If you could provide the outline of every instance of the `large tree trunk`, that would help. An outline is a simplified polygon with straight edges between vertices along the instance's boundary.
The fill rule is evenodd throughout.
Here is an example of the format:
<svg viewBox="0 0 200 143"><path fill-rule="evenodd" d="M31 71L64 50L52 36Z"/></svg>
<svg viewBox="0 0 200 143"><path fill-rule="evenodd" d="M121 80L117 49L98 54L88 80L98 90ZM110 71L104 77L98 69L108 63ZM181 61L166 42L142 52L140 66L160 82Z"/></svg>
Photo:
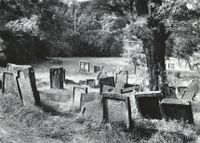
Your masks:
<svg viewBox="0 0 200 143"><path fill-rule="evenodd" d="M139 15L148 14L148 8L147 1L145 0L136 0L136 6L137 14Z"/></svg>

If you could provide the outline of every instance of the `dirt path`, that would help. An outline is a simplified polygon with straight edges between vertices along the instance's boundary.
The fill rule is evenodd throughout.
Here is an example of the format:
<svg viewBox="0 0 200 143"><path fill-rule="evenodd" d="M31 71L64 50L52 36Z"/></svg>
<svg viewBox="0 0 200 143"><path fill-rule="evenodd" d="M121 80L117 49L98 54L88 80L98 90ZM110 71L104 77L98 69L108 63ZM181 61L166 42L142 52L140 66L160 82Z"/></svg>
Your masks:
<svg viewBox="0 0 200 143"><path fill-rule="evenodd" d="M30 129L31 128L26 127L21 124L18 124L6 118L0 113L0 143L34 143L61 143L61 141L55 140L44 138L39 137L39 135L35 132Z"/></svg>

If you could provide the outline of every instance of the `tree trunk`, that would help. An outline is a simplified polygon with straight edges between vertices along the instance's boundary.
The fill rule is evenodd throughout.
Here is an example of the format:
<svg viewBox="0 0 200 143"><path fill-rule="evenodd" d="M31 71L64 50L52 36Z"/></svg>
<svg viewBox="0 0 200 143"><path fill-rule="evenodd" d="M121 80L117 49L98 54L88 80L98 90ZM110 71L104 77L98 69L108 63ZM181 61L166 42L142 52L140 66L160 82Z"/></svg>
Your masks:
<svg viewBox="0 0 200 143"><path fill-rule="evenodd" d="M147 1L145 0L136 0L136 6L137 14L139 15L148 14L148 8Z"/></svg>

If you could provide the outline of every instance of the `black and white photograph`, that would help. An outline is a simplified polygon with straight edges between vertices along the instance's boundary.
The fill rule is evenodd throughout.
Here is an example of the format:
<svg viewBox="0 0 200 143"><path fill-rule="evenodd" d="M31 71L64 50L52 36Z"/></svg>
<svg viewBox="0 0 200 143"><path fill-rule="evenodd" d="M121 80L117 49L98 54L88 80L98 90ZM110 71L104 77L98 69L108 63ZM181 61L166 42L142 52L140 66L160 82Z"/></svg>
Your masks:
<svg viewBox="0 0 200 143"><path fill-rule="evenodd" d="M0 143L200 143L200 0L0 0Z"/></svg>

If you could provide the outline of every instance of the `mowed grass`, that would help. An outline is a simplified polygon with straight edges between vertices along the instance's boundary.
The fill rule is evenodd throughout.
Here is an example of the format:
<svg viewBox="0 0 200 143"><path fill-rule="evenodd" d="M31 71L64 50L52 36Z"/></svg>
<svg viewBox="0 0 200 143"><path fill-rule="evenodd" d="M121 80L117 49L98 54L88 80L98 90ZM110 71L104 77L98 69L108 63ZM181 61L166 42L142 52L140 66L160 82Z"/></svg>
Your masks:
<svg viewBox="0 0 200 143"><path fill-rule="evenodd" d="M82 79L95 78L97 74L92 73L84 74L79 73L79 60L91 61L91 66L96 65L104 65L105 69L109 75L112 75L114 69L127 69L130 74L130 78L129 82L137 82L143 85L144 89L147 84L148 79L146 71L141 68L139 68L136 75L133 74L133 67L129 66L128 59L124 58L53 58L38 64L32 64L35 70L37 86L40 93L41 99L44 106L41 109L33 106L22 106L18 96L11 94L5 94L0 97L0 107L1 113L4 119L0 122L0 127L4 130L0 130L0 134L4 133L0 138L0 142L37 142L43 143L50 142L54 143L58 142L85 143L130 143L134 142L149 143L156 143L195 142L199 142L200 140L198 137L200 133L200 116L199 103L195 103L195 109L194 113L195 125L189 125L185 123L177 121L152 120L142 119L137 115L133 115L133 118L135 126L131 131L126 130L126 128L117 123L111 123L103 124L90 118L84 118L78 111L73 110L71 96L72 98L72 89L74 85L65 85L65 90L55 90L49 88L49 68L53 66L63 66L66 70L66 78L77 82ZM134 107L133 114L138 113ZM172 82L179 79L171 78ZM89 88L89 92L95 90ZM198 76L198 73L195 73L194 75Z"/></svg>

